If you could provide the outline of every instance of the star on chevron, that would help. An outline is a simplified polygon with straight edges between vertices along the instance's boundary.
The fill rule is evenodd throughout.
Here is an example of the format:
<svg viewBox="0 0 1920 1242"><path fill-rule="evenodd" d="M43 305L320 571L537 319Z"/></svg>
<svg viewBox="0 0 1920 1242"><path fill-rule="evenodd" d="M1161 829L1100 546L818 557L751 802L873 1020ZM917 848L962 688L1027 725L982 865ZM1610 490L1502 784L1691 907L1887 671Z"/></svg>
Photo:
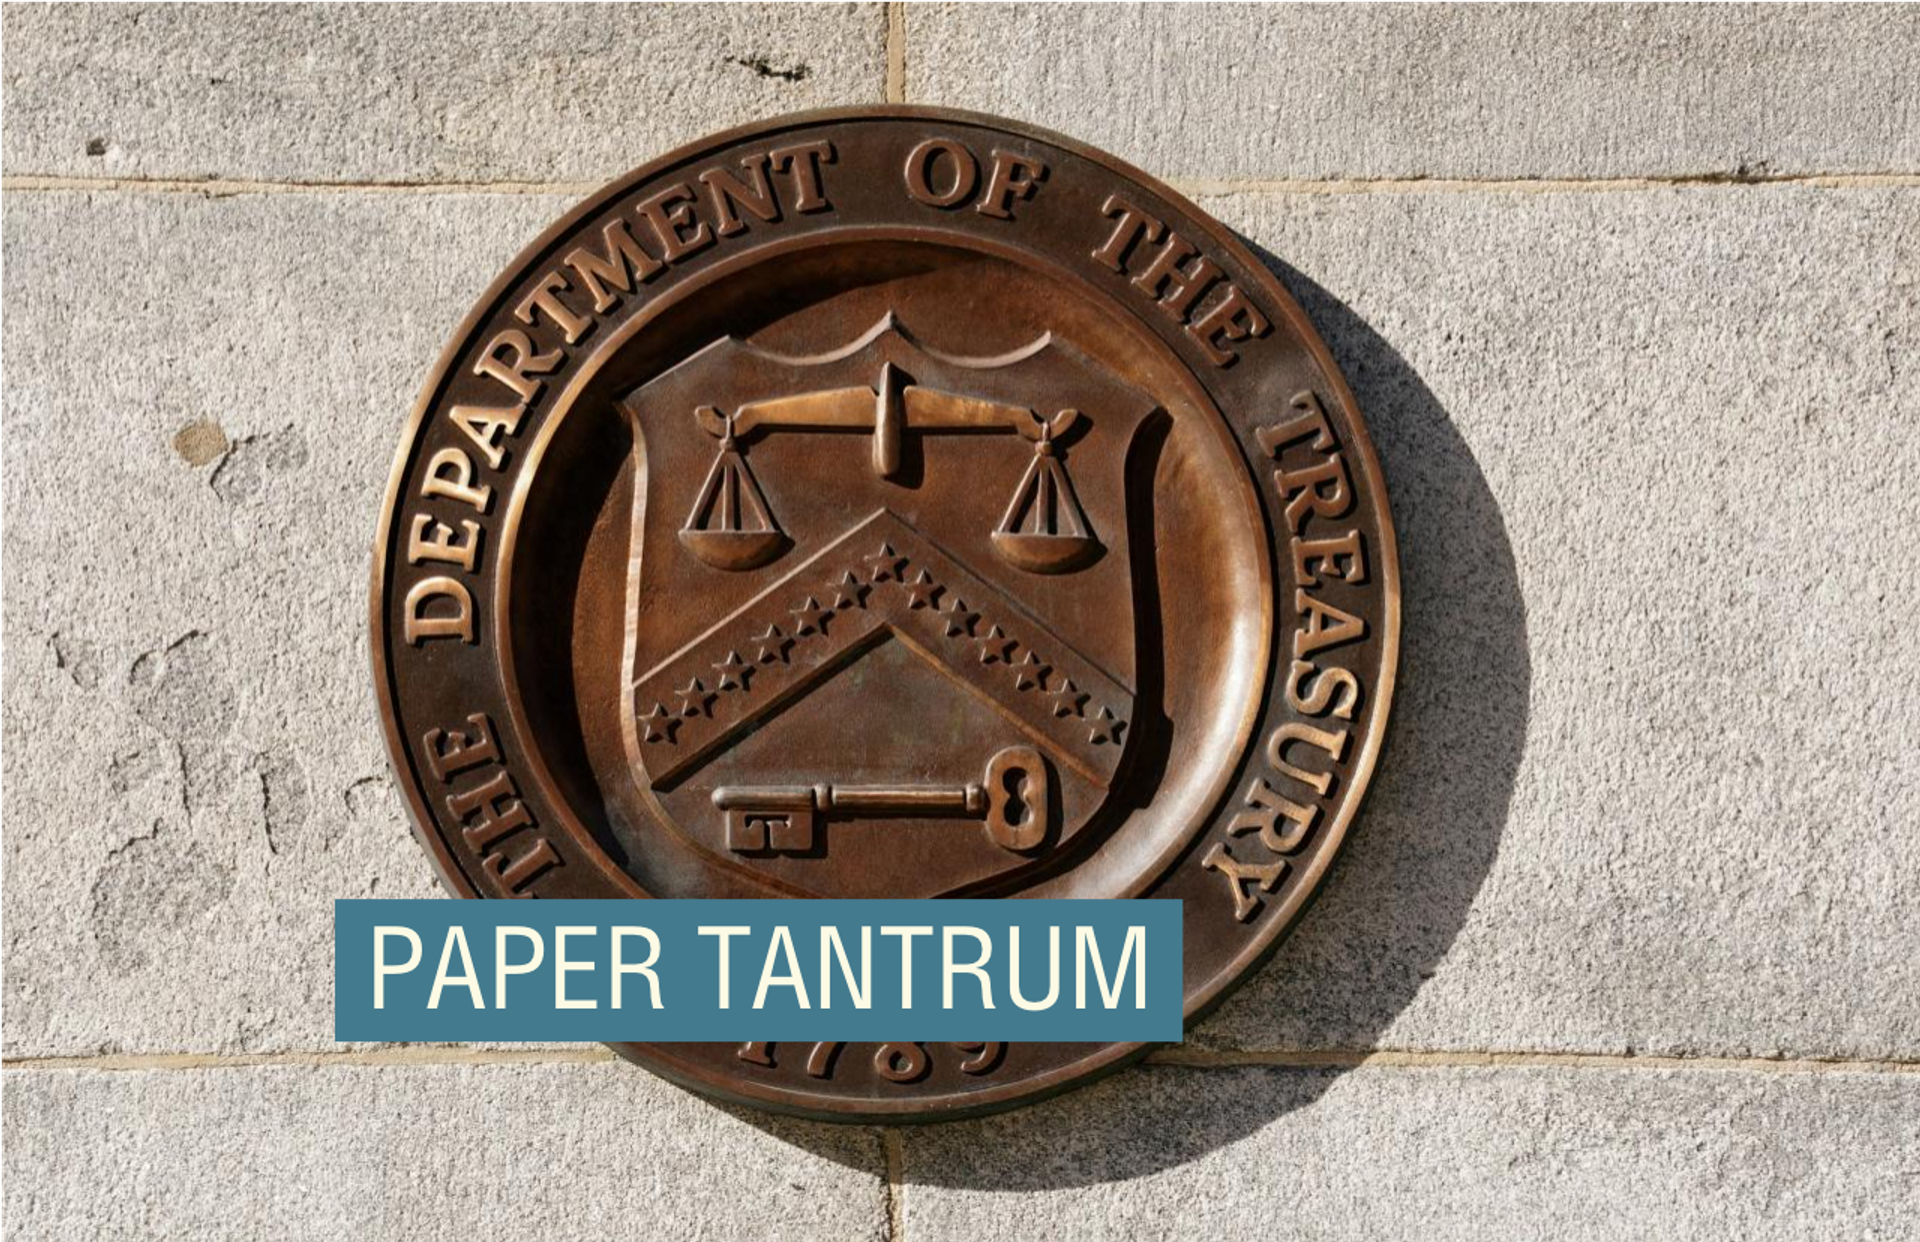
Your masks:
<svg viewBox="0 0 1920 1242"><path fill-rule="evenodd" d="M923 569L912 584L905 584L909 595L909 609L927 608L934 609L938 598L944 589Z"/></svg>
<svg viewBox="0 0 1920 1242"><path fill-rule="evenodd" d="M1033 651L1028 651L1023 661L1015 670L1015 685L1018 690L1044 689L1046 677L1051 671L1050 666L1044 662Z"/></svg>
<svg viewBox="0 0 1920 1242"><path fill-rule="evenodd" d="M1011 665L1014 651L1019 647L1018 642L1007 638L999 626L993 624L986 634L973 639L978 651L981 664L1007 663Z"/></svg>
<svg viewBox="0 0 1920 1242"><path fill-rule="evenodd" d="M759 664L783 663L787 662L788 652L795 641L776 625L769 624L765 633L755 640L758 645L756 659Z"/></svg>
<svg viewBox="0 0 1920 1242"><path fill-rule="evenodd" d="M721 691L744 690L748 689L748 679L756 669L744 660L736 649L728 652L725 659L711 666L718 671L717 689Z"/></svg>
<svg viewBox="0 0 1920 1242"><path fill-rule="evenodd" d="M1094 744L1111 743L1118 743L1122 732L1126 726L1126 722L1116 718L1110 708L1102 706L1096 718L1089 722L1089 741Z"/></svg>
<svg viewBox="0 0 1920 1242"><path fill-rule="evenodd" d="M853 607L866 608L865 598L872 588L861 581L852 571L845 572L840 581L829 588L833 593L833 609L842 609Z"/></svg>
<svg viewBox="0 0 1920 1242"><path fill-rule="evenodd" d="M668 711L664 704L657 702L653 710L640 718L645 730L644 740L649 743L674 743L673 734L681 722Z"/></svg>
<svg viewBox="0 0 1920 1242"><path fill-rule="evenodd" d="M700 679L694 677L685 689L676 692L679 702L678 714L685 718L692 718L706 714L708 707L716 696L707 690Z"/></svg>
<svg viewBox="0 0 1920 1242"><path fill-rule="evenodd" d="M878 552L863 559L864 563L871 567L868 575L871 582L878 583L894 580L902 581L908 558L900 557L889 543L883 543Z"/></svg>
<svg viewBox="0 0 1920 1242"><path fill-rule="evenodd" d="M1083 715L1082 707L1089 696L1080 691L1070 678L1065 678L1058 687L1048 693L1052 706L1053 713L1056 717L1063 718Z"/></svg>
<svg viewBox="0 0 1920 1242"><path fill-rule="evenodd" d="M963 601L956 596L952 598L950 605L940 610L946 618L945 633L947 637L970 637L975 625L980 618L978 613L969 610Z"/></svg>
<svg viewBox="0 0 1920 1242"><path fill-rule="evenodd" d="M795 634L801 636L816 633L824 634L827 620L833 609L821 607L815 597L809 596L800 607L789 611L796 619Z"/></svg>

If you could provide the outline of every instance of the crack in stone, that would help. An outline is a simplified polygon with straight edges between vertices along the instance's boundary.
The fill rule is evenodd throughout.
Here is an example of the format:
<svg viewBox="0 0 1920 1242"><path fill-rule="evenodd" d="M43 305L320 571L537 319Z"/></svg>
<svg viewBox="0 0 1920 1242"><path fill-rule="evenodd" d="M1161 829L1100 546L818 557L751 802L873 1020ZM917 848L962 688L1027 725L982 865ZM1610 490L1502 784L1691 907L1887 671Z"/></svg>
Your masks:
<svg viewBox="0 0 1920 1242"><path fill-rule="evenodd" d="M77 687L91 689L97 685L101 677L100 654L96 645L62 631L55 631L48 640L54 656L56 668L66 673Z"/></svg>
<svg viewBox="0 0 1920 1242"><path fill-rule="evenodd" d="M293 841L297 832L306 822L308 815L309 787L307 779L297 759L285 749L254 754L250 769L258 783L263 829L270 854L281 854L281 840ZM323 835L319 838L323 852L332 845L331 837Z"/></svg>
<svg viewBox="0 0 1920 1242"><path fill-rule="evenodd" d="M787 68L776 67L764 56L754 55L747 57L728 57L730 63L749 69L760 77L796 83L806 80L813 73L810 65L799 63Z"/></svg>

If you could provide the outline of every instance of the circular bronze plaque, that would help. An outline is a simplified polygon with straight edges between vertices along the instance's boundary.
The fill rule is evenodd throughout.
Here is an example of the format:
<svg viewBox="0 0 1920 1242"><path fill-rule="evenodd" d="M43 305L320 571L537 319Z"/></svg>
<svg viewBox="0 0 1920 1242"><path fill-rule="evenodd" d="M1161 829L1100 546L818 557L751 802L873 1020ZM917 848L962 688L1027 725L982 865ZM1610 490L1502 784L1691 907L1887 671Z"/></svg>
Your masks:
<svg viewBox="0 0 1920 1242"><path fill-rule="evenodd" d="M1379 756L1395 671L1398 612L1395 545L1381 474L1352 395L1298 305L1231 233L1154 179L1061 136L990 117L897 106L800 115L722 134L664 156L589 198L523 252L461 325L414 410L385 501L373 574L372 651L388 741L423 842L453 892L486 897L1160 897L1184 899L1186 1012L1197 1017L1264 956L1298 914L1338 848ZM939 1118L1025 1101L1126 1062L1139 1044L652 1044L618 1050L672 1079L734 1100L834 1118Z"/></svg>

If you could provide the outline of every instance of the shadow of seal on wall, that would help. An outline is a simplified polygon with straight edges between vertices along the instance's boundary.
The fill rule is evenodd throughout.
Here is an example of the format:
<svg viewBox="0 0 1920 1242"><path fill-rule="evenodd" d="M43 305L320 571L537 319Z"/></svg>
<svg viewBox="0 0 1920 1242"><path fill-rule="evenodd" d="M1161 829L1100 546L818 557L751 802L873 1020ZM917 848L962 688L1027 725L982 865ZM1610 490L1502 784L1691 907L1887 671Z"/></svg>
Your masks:
<svg viewBox="0 0 1920 1242"><path fill-rule="evenodd" d="M453 893L489 897L1157 897L1183 900L1185 1011L1195 1021L1278 944L1338 852L1380 758L1396 668L1400 603L1395 542L1381 471L1353 396L1299 305L1231 233L1151 177L1071 140L1014 122L939 109L885 107L802 114L720 134L660 158L594 195L527 248L461 325L415 408L389 484L373 566L373 661L388 743L421 840ZM1059 1091L1141 1056L1142 1044L891 1045L631 1043L616 1050L668 1078L734 1102L835 1120L931 1120L991 1111Z"/></svg>

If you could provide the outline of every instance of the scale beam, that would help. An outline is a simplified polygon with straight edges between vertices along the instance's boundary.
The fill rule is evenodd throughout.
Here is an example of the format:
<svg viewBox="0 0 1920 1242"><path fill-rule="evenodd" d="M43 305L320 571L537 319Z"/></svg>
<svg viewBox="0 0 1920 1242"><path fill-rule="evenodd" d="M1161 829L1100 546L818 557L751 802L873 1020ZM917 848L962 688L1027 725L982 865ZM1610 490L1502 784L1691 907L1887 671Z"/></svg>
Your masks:
<svg viewBox="0 0 1920 1242"><path fill-rule="evenodd" d="M720 453L680 538L706 564L731 571L758 567L784 551L787 543L744 459L744 441L753 434L778 431L871 433L873 472L882 479L896 479L901 471L904 433L1014 433L1032 445L1033 457L991 541L1005 561L1033 574L1057 574L1084 567L1101 555L1102 547L1076 497L1057 443L1083 419L1080 411L1067 407L1046 418L1030 407L978 398L915 384L893 363L885 362L874 385L834 388L745 402L730 414L706 404L695 409L697 425L720 441Z"/></svg>
<svg viewBox="0 0 1920 1242"><path fill-rule="evenodd" d="M744 438L758 431L870 432L874 437L873 465L879 477L894 478L900 469L902 435L909 430L925 433L1014 433L1031 442L1056 439L1068 433L1082 417L1077 410L1062 410L1047 419L1029 407L1001 403L913 384L892 363L886 363L875 386L829 389L745 403L728 419L716 407L704 406L695 411L701 427L716 438Z"/></svg>

